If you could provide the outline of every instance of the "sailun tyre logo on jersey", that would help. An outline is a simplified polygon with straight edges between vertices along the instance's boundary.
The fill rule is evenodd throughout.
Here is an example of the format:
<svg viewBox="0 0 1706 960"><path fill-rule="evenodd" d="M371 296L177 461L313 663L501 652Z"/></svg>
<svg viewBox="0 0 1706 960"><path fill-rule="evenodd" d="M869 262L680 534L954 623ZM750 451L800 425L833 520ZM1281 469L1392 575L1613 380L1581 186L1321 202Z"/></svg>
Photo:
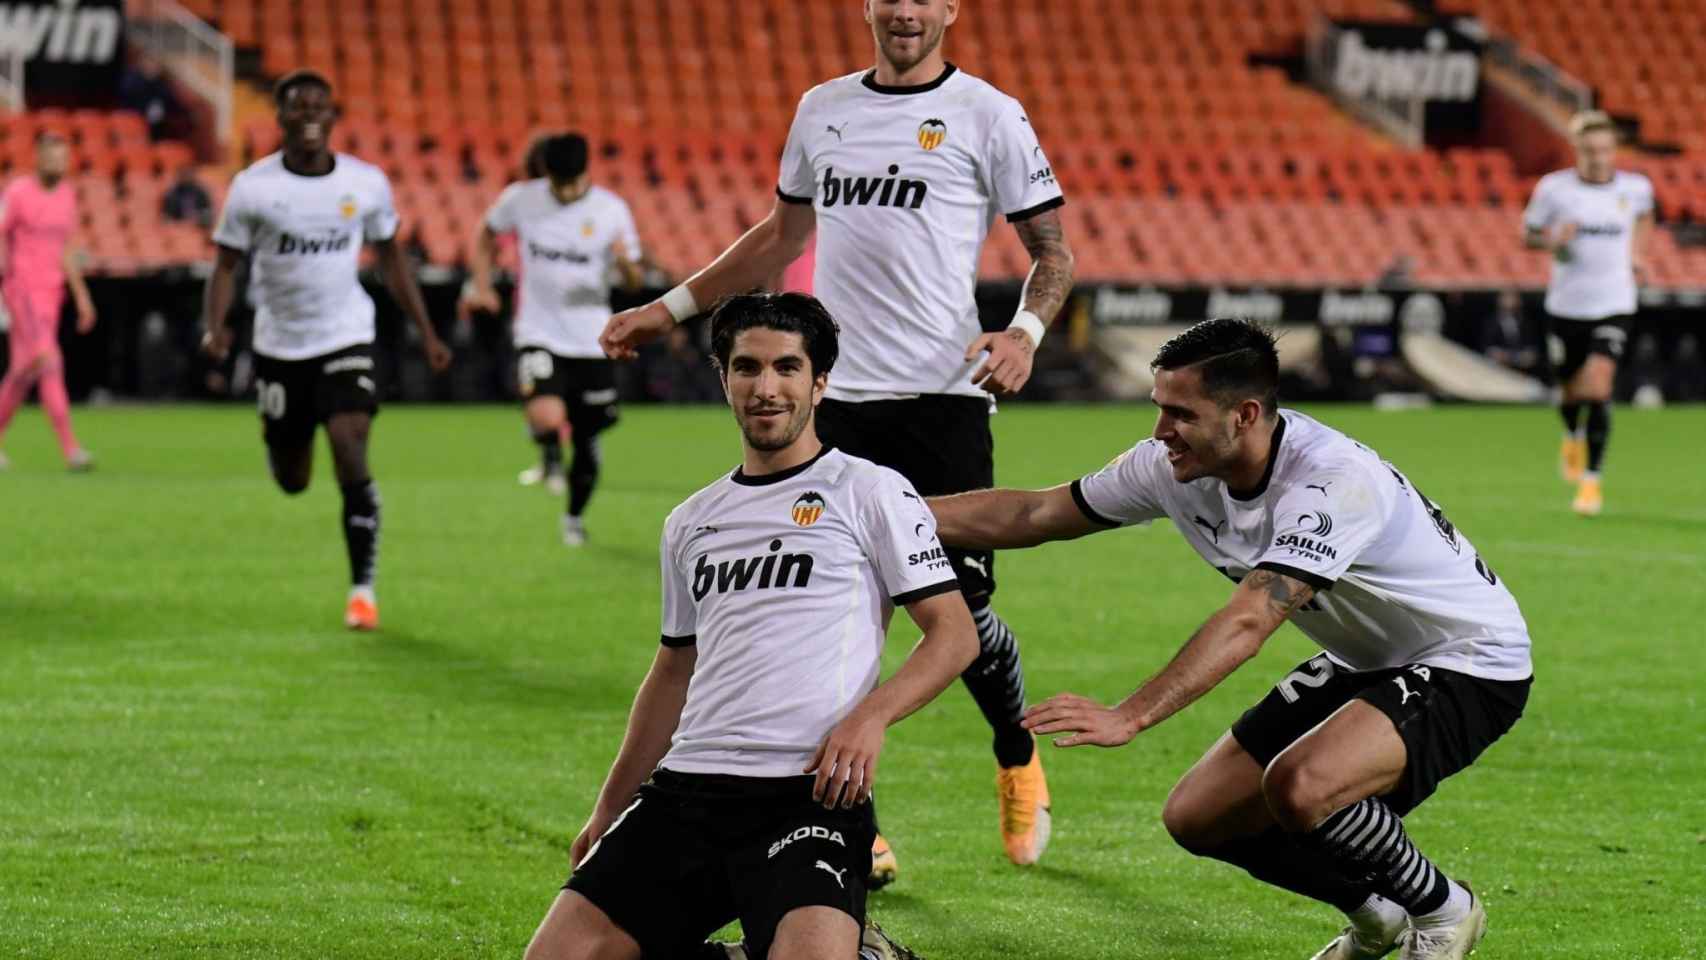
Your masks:
<svg viewBox="0 0 1706 960"><path fill-rule="evenodd" d="M947 127L942 119L933 118L925 120L920 126L917 135L918 144L926 151L933 151L945 140L947 133Z"/></svg>
<svg viewBox="0 0 1706 960"><path fill-rule="evenodd" d="M823 514L826 504L822 496L813 490L801 495L792 506L791 513L793 521L801 527L808 527L815 523Z"/></svg>
<svg viewBox="0 0 1706 960"><path fill-rule="evenodd" d="M839 204L847 206L874 206L918 209L924 201L928 191L928 184L922 180L899 177L900 169L898 163L887 166L888 177L837 176L833 167L826 167L822 187L822 205L826 210Z"/></svg>
<svg viewBox="0 0 1706 960"><path fill-rule="evenodd" d="M1329 514L1318 512L1301 514L1299 518L1300 525L1307 524L1314 518L1314 526L1309 532L1318 537L1327 537L1333 529L1333 522Z"/></svg>

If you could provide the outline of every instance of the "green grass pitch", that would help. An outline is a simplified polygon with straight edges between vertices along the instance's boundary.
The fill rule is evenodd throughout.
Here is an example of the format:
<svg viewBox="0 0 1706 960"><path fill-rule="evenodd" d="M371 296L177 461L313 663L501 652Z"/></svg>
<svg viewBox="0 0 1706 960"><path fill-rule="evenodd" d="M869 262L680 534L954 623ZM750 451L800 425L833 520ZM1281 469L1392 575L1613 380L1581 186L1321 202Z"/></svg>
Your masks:
<svg viewBox="0 0 1706 960"><path fill-rule="evenodd" d="M38 410L25 410L7 441L14 468L0 477L0 957L517 957L566 873L566 853L618 744L630 697L657 644L657 531L668 509L739 458L726 411L632 408L605 441L606 475L588 520L593 545L574 553L558 545L556 500L514 482L532 456L513 408L390 408L375 425L374 468L383 496L382 633L354 637L339 627L345 579L336 494L322 444L314 488L292 499L271 487L252 410L189 407L77 409L77 426L102 463L93 476L65 476ZM1706 661L1699 622L1706 611L1706 410L1618 411L1602 518L1577 519L1555 471L1557 416L1545 410L1456 408L1391 414L1331 406L1312 411L1381 451L1442 505L1519 597L1535 638L1538 679L1526 718L1470 771L1450 781L1408 821L1421 848L1484 894L1492 920L1481 958L1706 957ZM1205 701L1118 751L1044 749L1055 802L1055 840L1039 868L1015 870L1000 855L987 730L961 687L890 733L881 782L883 820L902 860L899 884L872 897L872 914L928 958L1306 958L1338 929L1332 912L1175 849L1158 820L1166 790L1205 747L1311 647L1289 628ZM1116 699L1160 665L1230 589L1164 524L1002 557L998 606L1022 640L1032 700L1063 690ZM1005 484L1045 485L1093 470L1151 428L1147 407L1005 409L996 419L998 475ZM911 643L903 616L889 645L890 669Z"/></svg>

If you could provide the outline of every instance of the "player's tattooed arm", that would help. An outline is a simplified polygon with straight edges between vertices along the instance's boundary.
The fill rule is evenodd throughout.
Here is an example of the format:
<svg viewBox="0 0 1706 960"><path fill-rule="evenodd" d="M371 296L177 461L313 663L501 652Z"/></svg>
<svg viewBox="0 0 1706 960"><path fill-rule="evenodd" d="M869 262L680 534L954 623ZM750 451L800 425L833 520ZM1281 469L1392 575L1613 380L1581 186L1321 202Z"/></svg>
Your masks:
<svg viewBox="0 0 1706 960"><path fill-rule="evenodd" d="M1265 599L1269 611L1275 618L1274 628L1309 601L1314 596L1314 589L1309 585L1284 574L1269 570L1259 569L1254 571L1240 583L1240 589L1259 593Z"/></svg>
<svg viewBox="0 0 1706 960"><path fill-rule="evenodd" d="M1241 582L1228 604L1205 621L1167 665L1125 700L1110 709L1073 693L1060 694L1028 710L1023 725L1036 734L1064 733L1056 742L1060 746L1090 745L1119 746L1195 702L1257 653L1270 635L1296 610L1313 597L1314 589L1294 578L1273 571L1257 570Z"/></svg>
<svg viewBox="0 0 1706 960"><path fill-rule="evenodd" d="M1074 257L1066 240L1059 209L1046 211L1015 223L1014 227L1033 262L1020 299L1024 307L1048 324L1059 313L1072 289L1074 277Z"/></svg>

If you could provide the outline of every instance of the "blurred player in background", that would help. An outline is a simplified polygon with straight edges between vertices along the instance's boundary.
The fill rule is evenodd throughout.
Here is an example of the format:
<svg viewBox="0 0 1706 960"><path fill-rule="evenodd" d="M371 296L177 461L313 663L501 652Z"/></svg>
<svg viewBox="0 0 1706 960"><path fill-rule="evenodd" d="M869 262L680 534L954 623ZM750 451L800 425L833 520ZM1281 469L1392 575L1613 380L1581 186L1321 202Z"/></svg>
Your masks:
<svg viewBox="0 0 1706 960"><path fill-rule="evenodd" d="M517 377L529 427L541 449L545 477L561 472L560 433L566 422L573 451L567 474L568 499L560 530L565 545L580 546L587 540L583 518L599 474L598 436L618 419L615 363L603 353L598 338L610 316L611 274L617 271L628 290L640 288L640 245L630 207L613 192L589 183L587 140L573 133L546 140L540 159L546 176L509 185L486 214L471 259L470 308L495 313L502 307L491 280L500 235L516 234L520 264L514 336L518 357Z"/></svg>
<svg viewBox="0 0 1706 960"><path fill-rule="evenodd" d="M227 319L234 297L236 273L245 256L253 259L251 283L257 305L254 339L256 389L271 472L282 491L294 495L307 489L312 474L314 433L324 423L342 496L342 523L352 582L346 602L345 624L352 629L376 630L379 620L374 588L380 535L380 498L367 461L368 435L379 404L373 353L375 305L359 283L358 268L363 244L373 244L381 273L399 304L418 330L433 371L447 370L453 356L431 325L410 266L396 237L399 225L389 181L381 170L350 155L332 153L328 142L336 115L331 84L318 73L298 70L278 80L273 94L284 142L281 151L258 160L235 177L213 237L219 252L204 295L204 350L217 361L228 355L233 338Z"/></svg>
<svg viewBox="0 0 1706 960"><path fill-rule="evenodd" d="M1159 410L1153 434L1094 474L1042 491L989 490L930 500L943 542L994 549L1019 548L1167 518L1203 559L1238 584L1225 606L1207 619L1166 666L1113 708L1074 694L1060 694L1030 709L1026 723L1039 734L1060 734L1056 746L1121 746L1200 699L1244 663L1288 620L1322 648L1241 716L1172 789L1162 814L1167 830L1185 850L1242 867L1261 881L1331 904L1347 914L1350 924L1314 960L1372 960L1399 948L1401 960L1463 960L1483 936L1487 917L1479 899L1436 867L1409 839L1400 819L1427 799L1444 779L1466 768L1521 717L1532 683L1529 632L1515 598L1439 508L1373 451L1320 422L1278 405L1278 357L1270 331L1242 320L1209 320L1168 341L1156 355L1153 399Z"/></svg>
<svg viewBox="0 0 1706 960"><path fill-rule="evenodd" d="M685 500L666 518L661 539L661 644L635 697L625 736L586 825L570 846L573 873L531 940L527 960L631 960L721 955L754 958L846 958L895 955L861 952L875 821L870 801L887 728L937 697L977 655L975 629L922 499L899 473L825 446L814 433L814 416L837 358L836 325L819 302L798 293L731 297L712 316L712 343L724 390L743 439L743 462ZM879 684L881 654L895 607L903 608L923 635L897 672ZM746 944L732 949L702 944L705 937L738 917Z"/></svg>
<svg viewBox="0 0 1706 960"><path fill-rule="evenodd" d="M1602 111L1585 111L1572 118L1571 132L1577 158L1576 167L1547 174L1538 183L1523 218L1525 245L1550 252L1554 260L1545 300L1548 350L1562 390L1561 411L1565 426L1560 465L1564 478L1578 486L1572 509L1585 516L1600 514L1603 504L1600 474L1610 432L1611 406L1618 362L1624 353L1637 303L1637 285L1645 273L1647 247L1654 220L1653 187L1645 175L1615 170L1618 135L1614 122Z"/></svg>
<svg viewBox="0 0 1706 960"><path fill-rule="evenodd" d="M69 469L83 472L93 467L93 457L79 445L72 430L58 330L65 289L70 288L76 309L78 334L87 334L97 318L79 267L81 251L70 242L78 221L75 192L66 178L69 166L69 146L61 135L43 132L36 141L37 165L34 175L14 179L0 195L0 293L10 318L8 370L0 384L0 439L33 385L38 387L41 404L50 421ZM0 470L9 465L5 453L0 449Z"/></svg>
<svg viewBox="0 0 1706 960"><path fill-rule="evenodd" d="M799 256L816 227L814 290L842 325L843 362L818 413L818 429L826 444L897 470L927 496L986 488L994 483L990 396L1013 395L1027 382L1044 331L1070 294L1074 266L1058 211L1065 199L1021 103L945 61L941 43L959 13L959 0L866 0L864 11L875 41L875 68L824 82L803 95L783 150L777 200L771 214L710 264L661 299L613 318L603 340L612 356L625 356L718 299L768 282ZM1031 734L1023 728L1024 680L1015 635L993 610L994 556L990 551L947 550L978 628L982 653L962 679L993 729L1000 833L1007 856L1016 864L1035 864L1049 841L1049 790ZM1034 260L1013 322L1001 333L983 333L974 294L980 254L990 228L1004 214ZM879 840L873 881L888 882L897 871L892 852Z"/></svg>

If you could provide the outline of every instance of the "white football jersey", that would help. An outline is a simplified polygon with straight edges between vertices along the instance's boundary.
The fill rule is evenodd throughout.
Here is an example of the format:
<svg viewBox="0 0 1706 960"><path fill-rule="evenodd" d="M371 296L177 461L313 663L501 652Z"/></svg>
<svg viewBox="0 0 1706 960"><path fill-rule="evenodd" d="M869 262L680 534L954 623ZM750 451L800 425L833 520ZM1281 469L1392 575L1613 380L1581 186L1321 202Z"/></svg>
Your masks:
<svg viewBox="0 0 1706 960"><path fill-rule="evenodd" d="M1610 183L1596 184L1583 180L1574 168L1550 173L1539 180L1524 215L1525 227L1546 230L1568 221L1578 224L1575 238L1568 246L1568 260L1554 260L1544 306L1553 316L1592 321L1636 312L1637 292L1632 263L1634 225L1638 218L1654 210L1653 188L1648 178L1638 173L1616 172Z"/></svg>
<svg viewBox="0 0 1706 960"><path fill-rule="evenodd" d="M841 77L812 88L802 97L783 152L778 191L784 201L814 204L818 226L814 292L841 326L840 355L827 394L834 399L863 399L872 395L937 394L986 395L969 381L975 365L964 361L965 350L982 331L974 296L981 249L992 224L1002 215L1016 222L1064 203L1050 165L1020 103L989 84L949 65L940 79L914 88L877 85L873 71Z"/></svg>
<svg viewBox="0 0 1706 960"><path fill-rule="evenodd" d="M257 161L235 176L212 239L219 245L251 254L251 297L256 306L254 350L261 355L288 360L315 357L374 339L374 304L359 282L358 265L363 243L390 240L399 228L390 185L382 169L348 155L336 154L333 170L322 176L305 176L286 170L280 152Z"/></svg>
<svg viewBox="0 0 1706 960"><path fill-rule="evenodd" d="M1223 482L1209 477L1183 484L1174 479L1162 442L1147 438L1101 470L1071 485L1077 504L1093 520L1110 525L1140 523L1167 516L1204 559L1236 582L1257 568L1274 570L1314 586L1316 596L1290 619L1341 666L1358 672L1421 663L1493 680L1521 680L1532 675L1529 633L1516 601L1466 537L1392 465L1347 436L1295 411L1282 409L1269 471L1257 493L1245 501L1234 497Z"/></svg>
<svg viewBox="0 0 1706 960"><path fill-rule="evenodd" d="M817 458L791 470L752 478L735 471L693 494L670 514L661 537L662 643L674 646L697 644L697 661L673 744L661 765L678 772L777 777L800 775L826 734L875 687L888 623L894 607L959 588L937 536L933 517L907 480L888 468L827 448Z"/></svg>
<svg viewBox="0 0 1706 960"><path fill-rule="evenodd" d="M573 203L563 204L552 195L548 179L536 179L509 185L487 213L485 223L495 234L516 233L521 270L514 333L516 347L538 347L568 358L604 358L598 338L610 316L611 270L615 262L614 246L619 240L626 260L638 262L642 256L636 227L629 207L617 194L595 185Z"/></svg>

